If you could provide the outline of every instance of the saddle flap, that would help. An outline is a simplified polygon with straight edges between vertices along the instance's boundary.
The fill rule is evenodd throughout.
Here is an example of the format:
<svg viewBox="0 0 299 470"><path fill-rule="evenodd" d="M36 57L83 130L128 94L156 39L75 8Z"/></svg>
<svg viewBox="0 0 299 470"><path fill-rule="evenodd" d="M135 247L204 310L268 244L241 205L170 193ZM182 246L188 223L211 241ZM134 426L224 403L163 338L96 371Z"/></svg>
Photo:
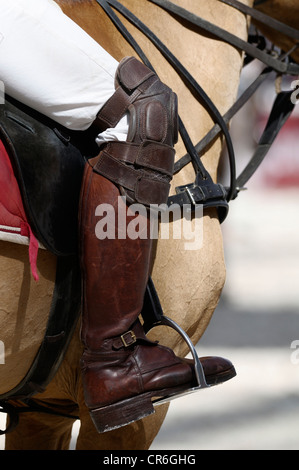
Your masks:
<svg viewBox="0 0 299 470"><path fill-rule="evenodd" d="M69 255L77 252L77 225L79 198L82 178L85 162L80 146L85 138L84 132L69 131L51 120L7 96L4 105L0 105L0 138L3 142L10 157L16 178L18 182L28 220L31 227L38 240L49 250L57 255Z"/></svg>

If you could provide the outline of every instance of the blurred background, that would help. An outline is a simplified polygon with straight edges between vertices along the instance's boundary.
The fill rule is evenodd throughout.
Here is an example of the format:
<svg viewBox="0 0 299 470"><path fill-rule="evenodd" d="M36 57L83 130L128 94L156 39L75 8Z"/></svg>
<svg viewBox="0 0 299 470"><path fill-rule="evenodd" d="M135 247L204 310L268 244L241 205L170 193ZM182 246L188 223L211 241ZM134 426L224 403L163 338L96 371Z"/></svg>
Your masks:
<svg viewBox="0 0 299 470"><path fill-rule="evenodd" d="M291 345L299 346L299 146L298 138L299 104L282 130L262 165L236 200L231 202L229 215L222 225L227 271L227 279L220 302L209 326L197 347L198 356L217 355L230 359L236 367L237 377L227 383L186 396L172 402L168 415L151 449L156 450L239 450L299 450L299 355ZM237 158L237 175L243 169L251 156L268 117L275 95L274 84L272 80L263 85L253 98L233 120L231 129ZM260 70L258 65L254 63L243 70L240 92L256 77ZM78 427L76 423L71 449L74 449ZM291 85L289 81L283 84L283 88L290 90ZM0 428L4 427L4 416L0 415ZM0 436L0 449L4 447L4 438Z"/></svg>

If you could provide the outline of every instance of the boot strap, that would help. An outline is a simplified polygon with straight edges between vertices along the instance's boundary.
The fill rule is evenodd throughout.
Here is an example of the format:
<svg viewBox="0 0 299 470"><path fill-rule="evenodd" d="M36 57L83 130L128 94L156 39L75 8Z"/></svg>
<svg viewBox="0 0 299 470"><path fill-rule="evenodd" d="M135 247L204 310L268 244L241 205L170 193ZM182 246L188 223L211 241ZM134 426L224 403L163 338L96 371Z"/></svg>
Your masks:
<svg viewBox="0 0 299 470"><path fill-rule="evenodd" d="M93 123L93 127L96 128L98 133L102 132L108 128L114 128L121 118L126 112L130 104L139 96L140 92L141 91L137 90L129 96L121 87L119 87L101 109L97 115Z"/></svg>
<svg viewBox="0 0 299 470"><path fill-rule="evenodd" d="M129 106L137 99L140 94L150 87L151 84L158 79L155 73L149 69L142 63L137 60L133 57L129 57L122 60L119 65L116 78L117 84L119 85L111 97L99 111L93 124L97 128L99 132L102 132L109 127L115 127L115 126L126 112Z"/></svg>
<svg viewBox="0 0 299 470"><path fill-rule="evenodd" d="M138 319L131 328L131 329L119 336L111 339L112 344L112 348L116 350L127 348L137 343L145 343L154 346L158 343L150 341L146 336L144 330Z"/></svg>
<svg viewBox="0 0 299 470"><path fill-rule="evenodd" d="M155 141L146 140L141 143L117 142L117 141L108 143L103 151L103 153L108 155L124 163L135 165L137 167L141 167L157 171L170 177L172 177L174 169L174 162L175 150L171 147L165 144L159 143Z"/></svg>
<svg viewBox="0 0 299 470"><path fill-rule="evenodd" d="M174 150L169 146L155 142L146 141L141 144L123 143L118 143L114 142L110 144L101 152L100 157L93 168L93 170L122 187L128 190L133 191L137 202L145 205L166 203L168 197L170 186L169 181L171 178L174 156ZM161 176L157 177L157 172ZM144 170L150 170L145 172Z"/></svg>
<svg viewBox="0 0 299 470"><path fill-rule="evenodd" d="M121 337L115 338L113 340L113 348L115 349L119 349L124 347L126 348L137 342L137 338L133 330L129 330L120 336Z"/></svg>

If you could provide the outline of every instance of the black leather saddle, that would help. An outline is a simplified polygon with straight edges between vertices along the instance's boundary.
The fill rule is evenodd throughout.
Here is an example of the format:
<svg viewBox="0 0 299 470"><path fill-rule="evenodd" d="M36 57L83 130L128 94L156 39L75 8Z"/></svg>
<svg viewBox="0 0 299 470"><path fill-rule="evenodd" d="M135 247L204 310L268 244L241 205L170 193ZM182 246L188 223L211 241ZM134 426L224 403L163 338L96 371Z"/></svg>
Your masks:
<svg viewBox="0 0 299 470"><path fill-rule="evenodd" d="M96 155L96 145L86 132L71 131L6 95L5 104L0 106L0 137L7 149L20 189L26 214L30 225L38 240L50 251L59 256L74 254L77 250L77 227L79 198L84 166L87 158Z"/></svg>

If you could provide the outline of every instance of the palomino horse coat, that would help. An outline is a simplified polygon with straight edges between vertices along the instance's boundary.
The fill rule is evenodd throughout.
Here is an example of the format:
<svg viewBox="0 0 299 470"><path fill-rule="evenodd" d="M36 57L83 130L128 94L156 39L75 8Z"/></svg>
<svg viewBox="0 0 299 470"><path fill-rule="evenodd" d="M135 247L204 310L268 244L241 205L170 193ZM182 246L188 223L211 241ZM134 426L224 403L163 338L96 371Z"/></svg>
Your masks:
<svg viewBox="0 0 299 470"><path fill-rule="evenodd" d="M204 211L202 244L198 250L185 249L185 239L159 240L153 264L152 276L158 291L165 314L175 320L189 335L196 344L208 325L218 301L225 279L225 268L220 225L215 208ZM42 339L53 292L56 264L55 255L40 249L38 260L39 282L35 283L31 276L28 262L27 247L1 242L1 306L0 317L1 331L9 330L6 336L6 367L0 375L0 392L15 386L29 367ZM223 115L236 99L243 56L237 49L211 37L172 16L146 0L123 0L123 4L152 29L191 73L211 98ZM77 449L148 449L158 432L167 412L167 405L160 406L154 415L121 429L100 435L95 431L84 403L80 376L79 363L82 348L77 329L58 372L45 391L35 396L36 402L54 406L56 410L80 415L81 427L77 442ZM128 28L147 55L161 79L175 90L179 98L179 113L194 142L198 142L209 130L213 123L204 107L196 101L182 79L178 76L152 44L139 32L125 22ZM20 422L17 428L7 436L6 449L68 449L73 421L67 418L36 413L27 413L20 416ZM66 13L118 60L127 55L135 54L106 16L95 0L61 0L57 2ZM243 14L216 0L176 0L175 3L244 39L247 37L247 19ZM151 336L174 349L177 354L184 355L188 352L185 343L179 340L175 332L161 327L151 332ZM203 162L215 181L217 176L217 168L222 147L222 138L217 138L203 156ZM193 167L189 165L173 178L173 187L195 181ZM176 148L178 157L186 152L180 141ZM251 6L254 0L245 0L246 4Z"/></svg>

